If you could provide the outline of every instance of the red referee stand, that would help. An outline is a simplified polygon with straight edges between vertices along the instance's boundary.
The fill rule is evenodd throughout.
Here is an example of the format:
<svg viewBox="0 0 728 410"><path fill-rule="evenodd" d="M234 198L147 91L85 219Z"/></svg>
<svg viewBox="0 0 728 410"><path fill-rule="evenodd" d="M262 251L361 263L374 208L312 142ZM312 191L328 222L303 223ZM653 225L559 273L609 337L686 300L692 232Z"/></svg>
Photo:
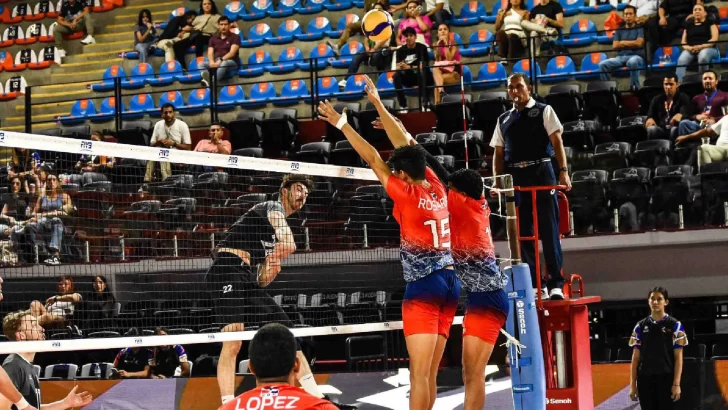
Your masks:
<svg viewBox="0 0 728 410"><path fill-rule="evenodd" d="M588 315L588 304L601 302L600 296L585 296L583 279L578 274L572 274L564 286L565 299L560 301L542 301L541 296L541 281L537 206L536 195L538 191L557 190L560 215L560 231L562 235L570 231L569 204L563 191L567 187L557 186L517 187L506 191L508 216L517 215L514 199L514 191L521 191L521 200L527 200L529 192L532 202L534 235L529 237L520 237L519 218L508 218L509 243L512 259L520 261L520 241L535 241L536 295L536 304L544 356L544 362L546 385L546 410L594 410ZM510 176L506 176L505 187L512 185Z"/></svg>

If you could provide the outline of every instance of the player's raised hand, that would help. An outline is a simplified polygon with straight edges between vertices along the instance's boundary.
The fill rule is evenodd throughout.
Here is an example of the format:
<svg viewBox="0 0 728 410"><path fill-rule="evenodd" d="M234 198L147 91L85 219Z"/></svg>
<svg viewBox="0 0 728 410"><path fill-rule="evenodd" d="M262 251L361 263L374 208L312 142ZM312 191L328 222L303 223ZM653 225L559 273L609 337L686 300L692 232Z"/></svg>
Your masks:
<svg viewBox="0 0 728 410"><path fill-rule="evenodd" d="M88 405L93 399L92 395L85 391L80 393L76 393L78 386L77 384L69 393L64 400L64 404L65 404L67 408L80 407Z"/></svg>
<svg viewBox="0 0 728 410"><path fill-rule="evenodd" d="M370 102L375 103L380 101L380 99L376 85L374 83L368 75L364 75L365 86L365 90L367 94L368 98Z"/></svg>
<svg viewBox="0 0 728 410"><path fill-rule="evenodd" d="M335 126L341 118L342 114L339 114L328 100L324 100L319 102L318 110L319 118L320 118L326 121L331 125ZM343 111L344 113L347 111L345 107Z"/></svg>

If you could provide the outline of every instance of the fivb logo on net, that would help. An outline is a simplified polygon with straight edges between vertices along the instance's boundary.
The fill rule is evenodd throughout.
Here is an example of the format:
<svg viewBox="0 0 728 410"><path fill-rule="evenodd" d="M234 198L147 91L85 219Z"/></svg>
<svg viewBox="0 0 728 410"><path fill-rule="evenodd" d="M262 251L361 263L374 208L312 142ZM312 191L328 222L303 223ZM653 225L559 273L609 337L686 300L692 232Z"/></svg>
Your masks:
<svg viewBox="0 0 728 410"><path fill-rule="evenodd" d="M90 152L93 150L93 146L92 141L81 141L80 144L80 150L83 152Z"/></svg>
<svg viewBox="0 0 728 410"><path fill-rule="evenodd" d="M158 152L158 158L161 160L169 160L170 150L171 149L160 149Z"/></svg>
<svg viewBox="0 0 728 410"><path fill-rule="evenodd" d="M232 167L237 167L238 165L238 157L233 155L230 155L228 158L228 165Z"/></svg>
<svg viewBox="0 0 728 410"><path fill-rule="evenodd" d="M299 162L292 162L290 168L291 171L298 171L300 170L300 166Z"/></svg>
<svg viewBox="0 0 728 410"><path fill-rule="evenodd" d="M0 144L5 144L5 134L4 132L0 132Z"/></svg>

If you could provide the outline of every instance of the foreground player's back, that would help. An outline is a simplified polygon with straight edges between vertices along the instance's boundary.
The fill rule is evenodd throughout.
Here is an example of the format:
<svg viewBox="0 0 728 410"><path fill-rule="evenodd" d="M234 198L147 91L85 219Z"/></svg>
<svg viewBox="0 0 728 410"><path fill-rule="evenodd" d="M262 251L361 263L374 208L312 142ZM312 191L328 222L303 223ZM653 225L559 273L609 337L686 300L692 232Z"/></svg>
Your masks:
<svg viewBox="0 0 728 410"><path fill-rule="evenodd" d="M394 176L390 178L387 184L387 192L395 203L393 215L400 225L401 247L400 257L402 261L405 280L411 282L420 279L437 270L444 268L453 263L452 257L450 253L450 230L446 191L444 185L430 168L426 168L425 177L430 186L426 187L419 184L411 184Z"/></svg>
<svg viewBox="0 0 728 410"><path fill-rule="evenodd" d="M244 393L222 406L219 410L254 410L283 409L306 410L338 410L338 408L329 401L312 396L302 389L286 384L279 385L264 385Z"/></svg>

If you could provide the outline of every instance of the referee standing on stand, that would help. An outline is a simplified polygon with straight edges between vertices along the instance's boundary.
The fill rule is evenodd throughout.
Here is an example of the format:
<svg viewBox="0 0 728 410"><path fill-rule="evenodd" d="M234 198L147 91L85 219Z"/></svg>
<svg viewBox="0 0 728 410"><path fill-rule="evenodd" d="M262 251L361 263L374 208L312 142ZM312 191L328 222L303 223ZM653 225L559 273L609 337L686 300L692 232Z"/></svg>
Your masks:
<svg viewBox="0 0 728 410"><path fill-rule="evenodd" d="M512 174L514 186L549 186L559 184L571 189L571 183L568 173L566 157L561 136L563 128L553 109L548 105L536 102L530 95L531 88L527 77L517 72L508 78L508 93L514 107L499 117L490 145L494 148L493 169L494 175ZM537 192L537 208L539 236L542 242L548 275L547 287L541 290L542 299L563 300L562 252L559 230L559 214L556 190ZM520 195L519 218L521 236L533 236L532 201L530 191ZM535 248L533 241L522 241L520 245L523 260L530 266L532 284L536 287ZM560 168L557 179L551 162L554 155Z"/></svg>

